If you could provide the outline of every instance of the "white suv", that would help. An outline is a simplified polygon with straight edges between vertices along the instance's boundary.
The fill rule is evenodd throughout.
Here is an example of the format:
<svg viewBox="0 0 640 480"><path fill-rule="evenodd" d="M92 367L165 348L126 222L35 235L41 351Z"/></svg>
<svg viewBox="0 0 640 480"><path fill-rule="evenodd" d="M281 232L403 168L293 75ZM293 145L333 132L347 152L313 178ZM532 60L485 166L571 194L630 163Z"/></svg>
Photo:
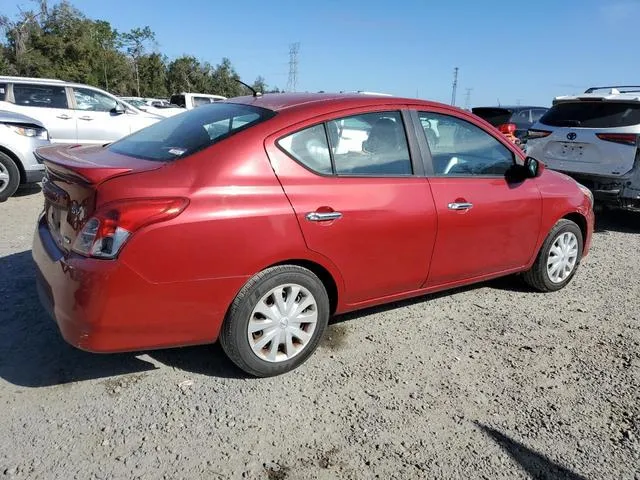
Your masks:
<svg viewBox="0 0 640 480"><path fill-rule="evenodd" d="M583 95L555 97L551 108L528 131L526 150L528 155L544 162L549 168L566 173L593 191L595 199L603 205L630 210L640 211L640 86L620 87L590 87Z"/></svg>
<svg viewBox="0 0 640 480"><path fill-rule="evenodd" d="M104 91L87 85L71 83L58 80L0 76L0 109L20 113L39 120L48 131L52 142L61 143L100 144L112 142L154 123L164 118L152 113L144 112Z"/></svg>

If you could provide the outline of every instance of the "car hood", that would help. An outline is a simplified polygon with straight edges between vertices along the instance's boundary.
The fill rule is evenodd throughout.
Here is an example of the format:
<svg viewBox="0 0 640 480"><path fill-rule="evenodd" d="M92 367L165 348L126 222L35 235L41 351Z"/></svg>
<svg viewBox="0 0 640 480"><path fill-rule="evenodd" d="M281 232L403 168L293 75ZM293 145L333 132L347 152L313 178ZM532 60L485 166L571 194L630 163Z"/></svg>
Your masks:
<svg viewBox="0 0 640 480"><path fill-rule="evenodd" d="M31 117L18 113L4 110L0 110L0 123L13 123L30 124L38 126L44 128L44 125L39 121Z"/></svg>

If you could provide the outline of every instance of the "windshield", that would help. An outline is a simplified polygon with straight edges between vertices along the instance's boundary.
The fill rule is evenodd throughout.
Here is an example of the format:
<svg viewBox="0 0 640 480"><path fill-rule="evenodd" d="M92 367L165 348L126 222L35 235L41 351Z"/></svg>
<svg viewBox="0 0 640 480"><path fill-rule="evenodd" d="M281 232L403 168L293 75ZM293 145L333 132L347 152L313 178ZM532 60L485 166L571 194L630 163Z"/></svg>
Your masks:
<svg viewBox="0 0 640 480"><path fill-rule="evenodd" d="M163 120L128 136L110 145L109 150L120 154L148 160L161 161L170 161L188 156L238 132L273 117L275 112L265 109L246 105L226 103L214 103Z"/></svg>

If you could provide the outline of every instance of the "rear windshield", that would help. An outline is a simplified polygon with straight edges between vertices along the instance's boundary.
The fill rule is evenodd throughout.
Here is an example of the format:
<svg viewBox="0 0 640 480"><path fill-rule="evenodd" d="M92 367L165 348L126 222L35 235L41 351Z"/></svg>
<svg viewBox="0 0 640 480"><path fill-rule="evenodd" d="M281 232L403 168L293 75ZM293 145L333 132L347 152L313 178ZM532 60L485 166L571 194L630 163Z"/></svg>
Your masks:
<svg viewBox="0 0 640 480"><path fill-rule="evenodd" d="M479 107L472 109L472 113L478 116L486 121L492 125L496 127L509 122L512 114L511 110L500 108Z"/></svg>
<svg viewBox="0 0 640 480"><path fill-rule="evenodd" d="M170 103L181 107L186 107L185 96L183 95L172 95L170 99Z"/></svg>
<svg viewBox="0 0 640 480"><path fill-rule="evenodd" d="M216 143L240 131L248 128L274 116L275 112L266 109L245 105L226 103L215 103L185 112L179 115L170 117L132 134L110 145L109 150L117 153L142 159L166 162L185 157Z"/></svg>
<svg viewBox="0 0 640 480"><path fill-rule="evenodd" d="M616 102L591 102L584 101L578 102L558 103L551 108L541 117L540 122L548 126L563 127L604 128L610 128L630 126L640 124L640 104Z"/></svg>

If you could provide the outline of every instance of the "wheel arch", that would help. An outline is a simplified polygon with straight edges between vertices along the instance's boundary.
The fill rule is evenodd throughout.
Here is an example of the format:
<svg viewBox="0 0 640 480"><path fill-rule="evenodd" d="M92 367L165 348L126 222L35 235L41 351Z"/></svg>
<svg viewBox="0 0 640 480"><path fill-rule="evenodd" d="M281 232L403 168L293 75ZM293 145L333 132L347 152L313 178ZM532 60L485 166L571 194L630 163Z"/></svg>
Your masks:
<svg viewBox="0 0 640 480"><path fill-rule="evenodd" d="M583 252L586 247L588 231L587 220L585 216L578 212L571 212L562 217L562 219L570 220L578 225L581 231L583 239Z"/></svg>
<svg viewBox="0 0 640 480"><path fill-rule="evenodd" d="M319 263L311 260L298 258L299 259L291 259L283 261L280 261L267 267L268 268L285 265L295 265L309 270L317 276L323 284L327 292L330 303L330 315L333 315L337 311L339 295L338 285L332 273L325 267Z"/></svg>

